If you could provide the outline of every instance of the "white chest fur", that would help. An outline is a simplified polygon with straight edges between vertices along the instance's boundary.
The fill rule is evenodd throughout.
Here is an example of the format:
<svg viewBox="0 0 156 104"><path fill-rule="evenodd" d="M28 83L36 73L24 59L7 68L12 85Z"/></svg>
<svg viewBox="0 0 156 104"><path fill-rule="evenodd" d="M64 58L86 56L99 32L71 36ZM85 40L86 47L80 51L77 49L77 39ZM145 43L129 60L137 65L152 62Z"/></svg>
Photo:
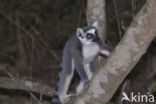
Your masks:
<svg viewBox="0 0 156 104"><path fill-rule="evenodd" d="M96 44L90 44L88 45L84 45L83 48L83 52L84 62L87 63L92 61L98 53L100 49L98 45Z"/></svg>

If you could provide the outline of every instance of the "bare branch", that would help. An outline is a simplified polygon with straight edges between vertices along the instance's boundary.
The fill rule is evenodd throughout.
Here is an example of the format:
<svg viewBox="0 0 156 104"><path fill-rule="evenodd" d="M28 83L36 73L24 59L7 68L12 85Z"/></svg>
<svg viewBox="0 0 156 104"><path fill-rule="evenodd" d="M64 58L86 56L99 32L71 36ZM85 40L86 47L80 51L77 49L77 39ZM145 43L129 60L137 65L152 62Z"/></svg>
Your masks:
<svg viewBox="0 0 156 104"><path fill-rule="evenodd" d="M10 89L19 90L29 91L37 93L43 95L51 97L53 93L53 89L50 87L46 85L36 82L34 82L26 80L15 79L11 79L6 77L0 77L0 88Z"/></svg>
<svg viewBox="0 0 156 104"><path fill-rule="evenodd" d="M6 21L7 20L18 28L22 31L32 40L33 38L33 36L31 32L27 31L24 27L19 24L18 24L10 19L11 18L7 18L9 17L0 9L0 14L5 17ZM43 43L44 46L50 50L50 52L54 58L58 61L59 60L58 56L53 50L48 48L49 47L48 44L46 44L43 40L39 40ZM35 33L35 35L39 35L37 34ZM33 32L34 32L34 31L33 30Z"/></svg>
<svg viewBox="0 0 156 104"><path fill-rule="evenodd" d="M80 96L76 99L74 104L100 104L106 102L108 102L116 91L121 83L125 78L128 75L139 60L145 53L149 45L156 35L156 23L155 18L156 20L156 0L147 0L146 4L144 6L137 15L131 24L129 28L124 36L116 48L111 56L108 60L106 64L101 66L100 69L93 78L91 83L90 84L88 91L81 96Z"/></svg>
<svg viewBox="0 0 156 104"><path fill-rule="evenodd" d="M121 37L122 34L121 31L121 27L120 20L118 12L117 4L116 0L113 0L114 8L115 13L116 17L115 15L116 18L118 30L119 37L121 40L122 35Z"/></svg>

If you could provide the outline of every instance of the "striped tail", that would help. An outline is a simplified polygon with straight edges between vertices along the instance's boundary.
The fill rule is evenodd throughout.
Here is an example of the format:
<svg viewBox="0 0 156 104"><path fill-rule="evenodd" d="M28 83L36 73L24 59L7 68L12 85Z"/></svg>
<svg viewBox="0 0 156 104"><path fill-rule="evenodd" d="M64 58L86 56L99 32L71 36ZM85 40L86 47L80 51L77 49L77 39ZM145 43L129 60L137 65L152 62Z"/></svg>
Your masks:
<svg viewBox="0 0 156 104"><path fill-rule="evenodd" d="M51 101L51 104L62 104L62 103L59 98L58 95L56 95L54 94Z"/></svg>
<svg viewBox="0 0 156 104"><path fill-rule="evenodd" d="M57 85L53 96L51 102L51 104L63 104L60 99L57 93L56 92L58 91L59 87L60 79L62 72L62 67L61 70L59 73L59 75Z"/></svg>

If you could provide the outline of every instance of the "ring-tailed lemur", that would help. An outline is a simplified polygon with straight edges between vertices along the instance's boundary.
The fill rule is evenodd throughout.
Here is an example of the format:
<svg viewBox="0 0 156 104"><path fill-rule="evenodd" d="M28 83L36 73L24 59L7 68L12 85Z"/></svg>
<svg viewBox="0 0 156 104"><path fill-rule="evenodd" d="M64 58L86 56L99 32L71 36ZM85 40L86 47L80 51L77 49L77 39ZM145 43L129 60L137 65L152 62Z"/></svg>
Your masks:
<svg viewBox="0 0 156 104"><path fill-rule="evenodd" d="M80 77L80 82L77 88L76 89L76 93L79 94L86 88L88 87L88 82L92 77L94 71L95 73L96 67L96 57L100 54L107 56L109 56L109 55L112 50L112 49L103 42L102 41L98 36L98 23L96 22L91 25L92 26L87 26L82 28L78 28L75 34L72 36L70 38L67 42L64 48L63 53L62 66L62 70L59 75L59 82L58 82L56 91L53 96L51 104L63 104L69 99L70 95L67 95L67 92L72 78L75 70L75 68Z"/></svg>

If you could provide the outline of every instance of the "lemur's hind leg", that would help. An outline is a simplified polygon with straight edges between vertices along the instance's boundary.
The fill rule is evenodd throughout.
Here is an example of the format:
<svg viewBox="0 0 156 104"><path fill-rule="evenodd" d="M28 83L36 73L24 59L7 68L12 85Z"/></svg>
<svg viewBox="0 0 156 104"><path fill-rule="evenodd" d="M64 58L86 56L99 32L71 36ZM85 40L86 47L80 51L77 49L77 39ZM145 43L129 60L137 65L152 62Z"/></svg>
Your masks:
<svg viewBox="0 0 156 104"><path fill-rule="evenodd" d="M65 102L67 101L70 96L71 95L67 95L67 92L71 82L72 76L73 78L74 68L74 61L71 57L71 59L65 60L63 60L62 67L63 68L61 73L59 75L59 79L60 77L59 82L57 85L57 89L58 88L56 92L56 94L59 98L60 101L64 103Z"/></svg>
<svg viewBox="0 0 156 104"><path fill-rule="evenodd" d="M78 62L79 65L77 66L76 64L76 68L79 70L77 70L79 74L81 79L79 84L76 89L77 94L80 94L83 90L89 86L89 81L90 81L92 77L94 72L95 72L96 68L96 60L93 61L87 64L80 63Z"/></svg>
<svg viewBox="0 0 156 104"><path fill-rule="evenodd" d="M80 82L78 86L76 88L76 94L78 95L86 88L88 88L88 82L89 80L84 68L84 65L81 57L79 55L81 54L76 53L74 57L76 60L74 60L75 62L76 72L77 70L79 77L80 75Z"/></svg>

